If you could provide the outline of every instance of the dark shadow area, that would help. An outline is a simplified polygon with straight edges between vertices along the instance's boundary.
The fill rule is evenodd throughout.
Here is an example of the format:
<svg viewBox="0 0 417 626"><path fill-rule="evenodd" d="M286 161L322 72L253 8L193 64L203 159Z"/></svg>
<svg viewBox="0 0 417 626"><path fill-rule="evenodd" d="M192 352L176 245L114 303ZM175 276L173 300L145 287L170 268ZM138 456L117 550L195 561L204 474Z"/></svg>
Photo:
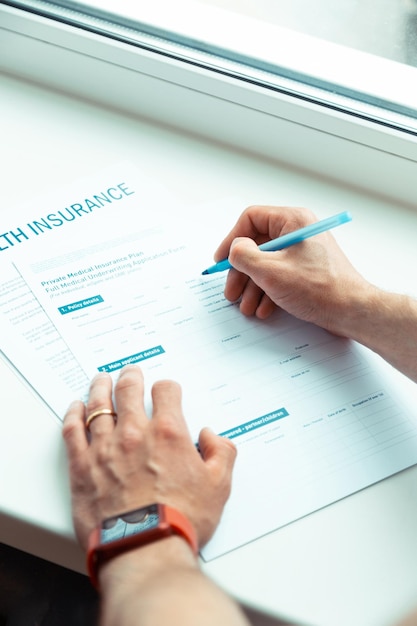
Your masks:
<svg viewBox="0 0 417 626"><path fill-rule="evenodd" d="M98 595L86 576L0 543L0 626L94 626L98 624L99 606ZM252 607L242 606L252 626L296 626L293 624L267 615Z"/></svg>
<svg viewBox="0 0 417 626"><path fill-rule="evenodd" d="M91 626L98 623L98 596L87 577L72 571L0 543L0 626Z"/></svg>

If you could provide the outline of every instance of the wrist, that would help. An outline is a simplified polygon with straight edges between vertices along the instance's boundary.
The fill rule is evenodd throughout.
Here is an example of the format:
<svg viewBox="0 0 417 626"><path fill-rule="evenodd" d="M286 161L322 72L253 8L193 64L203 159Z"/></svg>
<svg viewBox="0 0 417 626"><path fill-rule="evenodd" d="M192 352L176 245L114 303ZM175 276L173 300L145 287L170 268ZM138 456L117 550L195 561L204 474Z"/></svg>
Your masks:
<svg viewBox="0 0 417 626"><path fill-rule="evenodd" d="M155 624L179 624L186 626L221 624L232 626L249 626L236 604L211 581L202 572L195 554L187 543L180 536L172 536L120 555L103 565L99 573L99 581L102 592L101 607L101 626L155 626Z"/></svg>
<svg viewBox="0 0 417 626"><path fill-rule="evenodd" d="M137 593L145 586L151 584L152 580L172 570L199 570L198 558L184 539L178 536L174 535L152 543L132 549L116 556L101 566L98 573L99 587L104 597L112 593L122 593L128 595L132 592Z"/></svg>
<svg viewBox="0 0 417 626"><path fill-rule="evenodd" d="M352 289L344 289L332 313L332 318L328 325L327 330L337 335L352 339L366 345L370 335L372 335L373 325L376 313L379 309L379 302L382 292L376 287L369 283L364 283L360 284L355 284Z"/></svg>
<svg viewBox="0 0 417 626"><path fill-rule="evenodd" d="M369 348L407 376L417 382L417 368L415 355L417 351L417 301L406 295L387 292L369 284L364 288L359 288L346 304L344 312L340 312L339 323L328 329L335 333L356 341Z"/></svg>

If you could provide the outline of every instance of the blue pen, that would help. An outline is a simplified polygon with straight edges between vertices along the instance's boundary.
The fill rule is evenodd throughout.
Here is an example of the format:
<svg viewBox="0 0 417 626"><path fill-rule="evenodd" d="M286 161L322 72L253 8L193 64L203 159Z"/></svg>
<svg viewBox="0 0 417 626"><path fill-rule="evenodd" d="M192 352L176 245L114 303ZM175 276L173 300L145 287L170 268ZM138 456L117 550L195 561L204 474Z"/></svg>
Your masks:
<svg viewBox="0 0 417 626"><path fill-rule="evenodd" d="M311 237L343 224L352 220L352 215L346 211L322 220L272 240L259 245L259 249L263 251L277 251L291 246ZM201 273L204 275L215 273L227 270L232 267L228 259L224 259L208 268Z"/></svg>

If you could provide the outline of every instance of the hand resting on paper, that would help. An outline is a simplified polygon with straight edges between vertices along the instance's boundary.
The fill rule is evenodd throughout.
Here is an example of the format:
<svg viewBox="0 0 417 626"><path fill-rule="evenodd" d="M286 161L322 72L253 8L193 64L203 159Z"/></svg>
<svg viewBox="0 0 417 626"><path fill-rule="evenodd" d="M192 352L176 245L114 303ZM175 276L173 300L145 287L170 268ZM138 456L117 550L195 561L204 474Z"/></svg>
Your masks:
<svg viewBox="0 0 417 626"><path fill-rule="evenodd" d="M236 452L233 443L204 428L200 434L198 452L188 432L181 408L181 388L174 381L159 381L152 388L153 413L151 419L146 415L143 402L144 388L143 376L139 367L128 366L121 371L113 393L111 376L101 372L91 382L87 407L80 400L71 404L65 416L63 431L69 463L74 527L81 547L86 551L90 533L106 518L157 502L170 505L183 514L194 528L199 548L207 542L215 530L230 492L231 478ZM99 567L98 578L102 596L102 624L157 624L161 623L202 624L226 623L239 625L247 623L236 604L201 573L195 556L185 540L175 535L128 551L111 559Z"/></svg>
<svg viewBox="0 0 417 626"><path fill-rule="evenodd" d="M335 334L356 340L379 354L394 366L412 379L417 382L417 302L408 296L386 292L373 285L357 272L343 252L330 232L325 232L286 249L274 252L263 252L258 249L258 245L317 221L316 216L308 209L268 206L251 206L244 211L230 232L220 244L213 257L216 262L228 257L233 267L228 274L224 295L231 301L239 301L240 310L245 315L255 315L260 319L266 319L278 307L301 319L315 324Z"/></svg>

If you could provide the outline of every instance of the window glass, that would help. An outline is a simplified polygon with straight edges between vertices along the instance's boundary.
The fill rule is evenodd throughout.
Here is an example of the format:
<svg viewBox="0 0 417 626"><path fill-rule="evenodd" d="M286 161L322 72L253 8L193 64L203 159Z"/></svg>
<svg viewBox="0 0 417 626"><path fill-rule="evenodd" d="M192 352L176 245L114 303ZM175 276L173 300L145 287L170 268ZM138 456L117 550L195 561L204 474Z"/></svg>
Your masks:
<svg viewBox="0 0 417 626"><path fill-rule="evenodd" d="M316 0L312 2L308 0L205 0L206 3L223 8L326 40L399 62L417 67L417 0Z"/></svg>

